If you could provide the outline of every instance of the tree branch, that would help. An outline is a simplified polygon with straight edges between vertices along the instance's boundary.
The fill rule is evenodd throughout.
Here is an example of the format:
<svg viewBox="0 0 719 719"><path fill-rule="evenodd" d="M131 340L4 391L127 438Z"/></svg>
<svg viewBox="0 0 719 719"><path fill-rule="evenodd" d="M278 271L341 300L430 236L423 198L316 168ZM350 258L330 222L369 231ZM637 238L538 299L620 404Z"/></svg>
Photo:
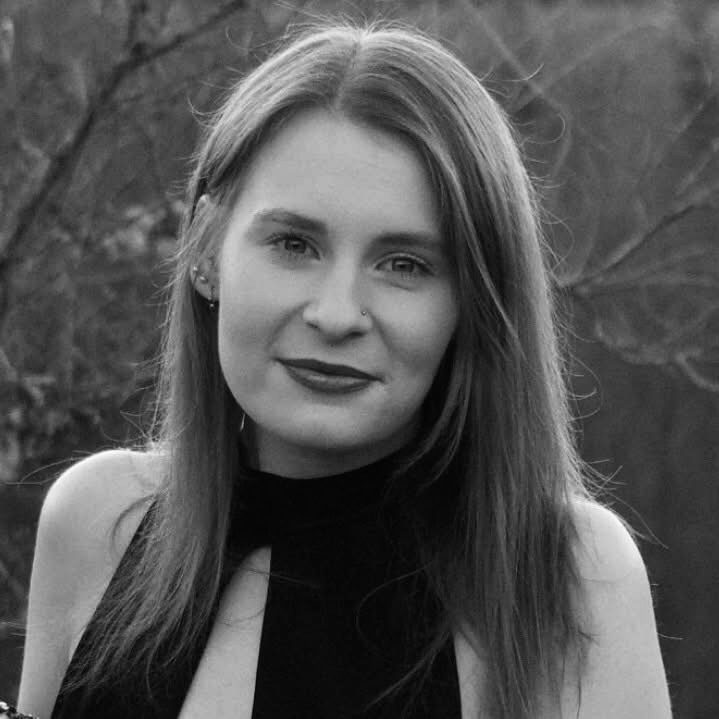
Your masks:
<svg viewBox="0 0 719 719"><path fill-rule="evenodd" d="M599 53L608 49L617 42L637 32L649 29L661 29L661 25L657 21L653 20L626 27L602 37L588 47L586 51L573 58L571 62L566 63L558 72L554 74L544 83L533 81L526 85L534 92L515 109L518 111L523 109L537 97L547 98L549 90L560 81L572 74L592 59Z"/></svg>
<svg viewBox="0 0 719 719"><path fill-rule="evenodd" d="M708 247L698 246L674 253L632 269L609 275L603 275L601 279L592 281L591 285L571 288L571 283L559 284L563 288L569 288L593 297L608 293L613 293L618 290L652 286L709 288L719 288L719 267L712 272L715 261ZM677 268L681 263L693 260L699 260L706 258L706 268L703 272L693 271L683 271Z"/></svg>
<svg viewBox="0 0 719 719"><path fill-rule="evenodd" d="M133 49L133 56L128 58L130 72L163 56L177 49L184 44L197 38L214 28L218 24L240 10L245 9L247 3L246 0L232 0L217 10L200 24L190 29L176 34L168 40L153 46L148 46L141 44L136 44Z"/></svg>
<svg viewBox="0 0 719 719"><path fill-rule="evenodd" d="M610 253L604 263L590 272L566 283L565 287L580 293L588 293L594 285L603 283L607 278L607 274L629 259L644 245L661 231L665 230L694 211L702 208L713 207L716 203L716 197L719 192L719 181L697 189L690 197L677 203L651 226L633 234L623 243Z"/></svg>
<svg viewBox="0 0 719 719"><path fill-rule="evenodd" d="M699 372L690 363L690 357L680 352L674 359L674 363L691 382L702 389L714 392L719 393L719 381L708 378Z"/></svg>
<svg viewBox="0 0 719 719"><path fill-rule="evenodd" d="M644 349L644 352L633 352L631 347L619 346L614 343L603 333L595 330L594 335L596 340L610 351L619 355L625 362L636 365L653 365L657 367L675 367L693 384L703 390L719 393L719 382L701 373L690 363L690 359L697 359L693 352L681 352L669 353L668 351L652 353L650 348L643 346L633 349Z"/></svg>
<svg viewBox="0 0 719 719"><path fill-rule="evenodd" d="M695 183L700 175L719 153L719 137L712 139L709 145L708 151L701 156L695 166L687 172L677 185L677 195L682 195Z"/></svg>
<svg viewBox="0 0 719 719"><path fill-rule="evenodd" d="M131 7L126 44L126 54L113 67L98 90L72 134L60 147L49 162L35 192L27 199L18 212L15 226L4 245L0 247L0 287L4 286L9 269L16 260L13 253L22 243L49 197L62 179L70 174L79 160L80 155L106 106L124 80L140 68L175 50L208 31L246 5L246 0L232 0L219 8L198 26L178 33L166 41L150 46L137 40L141 17L145 10L145 3L141 0L135 0ZM0 300L0 317L4 316L7 303L7 293Z"/></svg>

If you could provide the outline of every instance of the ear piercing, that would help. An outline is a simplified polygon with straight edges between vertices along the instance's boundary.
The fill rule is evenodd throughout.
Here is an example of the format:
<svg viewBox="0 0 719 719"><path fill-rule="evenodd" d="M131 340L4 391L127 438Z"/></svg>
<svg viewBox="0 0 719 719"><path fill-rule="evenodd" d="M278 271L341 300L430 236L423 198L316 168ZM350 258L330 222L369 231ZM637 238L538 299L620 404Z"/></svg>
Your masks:
<svg viewBox="0 0 719 719"><path fill-rule="evenodd" d="M197 265L193 265L191 268L191 274L194 281L196 279L203 284L208 282L208 278L203 274L199 274L199 269Z"/></svg>
<svg viewBox="0 0 719 719"><path fill-rule="evenodd" d="M207 276L199 273L199 269L197 265L193 265L191 268L191 274L193 282L196 280L202 284L206 284L210 281ZM215 310L217 302L214 296L214 286L210 283L209 292L210 295L208 299L209 307L210 310Z"/></svg>

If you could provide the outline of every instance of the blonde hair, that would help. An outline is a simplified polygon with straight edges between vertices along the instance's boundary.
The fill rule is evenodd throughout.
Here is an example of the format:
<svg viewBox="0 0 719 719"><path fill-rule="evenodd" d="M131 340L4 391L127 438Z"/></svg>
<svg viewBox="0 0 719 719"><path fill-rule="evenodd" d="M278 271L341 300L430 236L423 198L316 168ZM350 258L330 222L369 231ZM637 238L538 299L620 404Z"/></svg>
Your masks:
<svg viewBox="0 0 719 719"><path fill-rule="evenodd" d="M163 348L156 437L169 462L138 561L118 583L101 617L101 639L90 646L84 682L100 684L141 659L149 666L161 643L173 640L172 662L198 641L220 591L224 548L237 461L237 430L241 411L226 387L218 361L216 318L191 285L191 267L207 246L220 236L247 166L269 137L304 108L323 108L404 139L420 154L437 194L443 230L452 248L460 308L458 328L426 401L424 432L409 461L423 460L427 470L423 492L446 483L453 500L418 532L426 575L448 618L423 663L425 669L448 636L461 627L488 662L490 703L497 717L533 717L544 686L558 694L564 663L570 653L581 659L584 636L573 600L577 574L571 549L575 531L571 499L584 492L579 463L572 442L549 280L532 188L506 116L473 74L452 53L419 32L395 27L342 25L313 30L295 38L238 83L207 128L188 189L188 210L180 236ZM216 202L197 204L203 194Z"/></svg>

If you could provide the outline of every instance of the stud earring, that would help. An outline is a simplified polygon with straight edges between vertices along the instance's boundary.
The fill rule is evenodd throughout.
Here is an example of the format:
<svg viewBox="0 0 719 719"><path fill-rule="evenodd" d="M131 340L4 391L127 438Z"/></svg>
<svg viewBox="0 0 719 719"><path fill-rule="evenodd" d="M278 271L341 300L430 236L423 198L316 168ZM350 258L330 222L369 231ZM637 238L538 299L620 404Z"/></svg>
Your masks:
<svg viewBox="0 0 719 719"><path fill-rule="evenodd" d="M203 274L199 274L199 269L197 265L193 265L191 268L191 273L193 281L196 279L200 282L204 284L208 282L208 278Z"/></svg>

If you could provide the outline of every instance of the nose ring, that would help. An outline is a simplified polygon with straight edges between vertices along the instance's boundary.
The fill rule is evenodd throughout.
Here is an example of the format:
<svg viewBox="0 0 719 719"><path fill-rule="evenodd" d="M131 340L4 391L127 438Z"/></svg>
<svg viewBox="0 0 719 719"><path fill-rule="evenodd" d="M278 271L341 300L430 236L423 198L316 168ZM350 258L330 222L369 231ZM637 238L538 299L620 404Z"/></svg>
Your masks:
<svg viewBox="0 0 719 719"><path fill-rule="evenodd" d="M363 316L367 316L367 311L365 310L361 310L361 315Z"/></svg>

